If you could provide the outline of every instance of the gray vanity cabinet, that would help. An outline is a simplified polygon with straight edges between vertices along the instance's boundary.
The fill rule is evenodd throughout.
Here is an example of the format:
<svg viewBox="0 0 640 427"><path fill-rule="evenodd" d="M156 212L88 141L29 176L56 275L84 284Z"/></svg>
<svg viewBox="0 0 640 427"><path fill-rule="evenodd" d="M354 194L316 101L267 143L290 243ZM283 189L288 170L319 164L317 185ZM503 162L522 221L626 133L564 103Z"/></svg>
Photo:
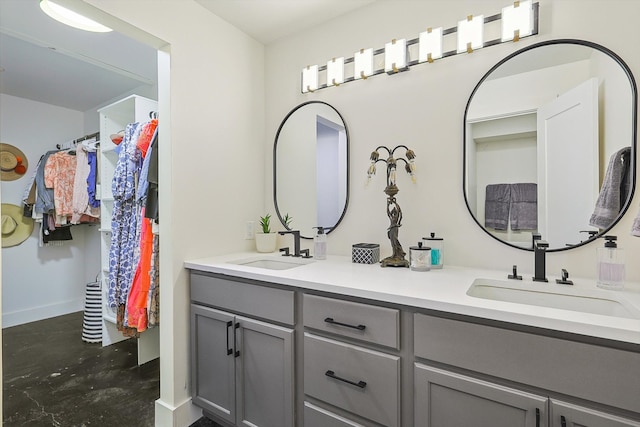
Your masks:
<svg viewBox="0 0 640 427"><path fill-rule="evenodd" d="M304 391L305 395L344 411L344 417L305 401L304 419L305 427L325 427L329 426L344 427L362 425L349 418L360 417L385 427L401 427L401 357L378 347L382 346L394 350L399 348L400 338L400 311L395 309L325 297L303 294L304 336ZM371 425L367 420L366 425Z"/></svg>
<svg viewBox="0 0 640 427"><path fill-rule="evenodd" d="M425 361L416 363L414 373L416 388L416 426L431 427L466 425L480 426L621 427L640 427L640 422L557 400L556 395L602 406L617 408L618 412L630 411L636 414L640 413L640 376L638 372L640 353L591 344L566 340L550 336L420 314L414 314L414 349L416 357ZM532 394L517 389L523 385L539 394ZM445 364L447 369L428 366L432 363ZM462 375L459 370L479 378ZM496 383L478 379L488 377ZM513 384L513 388L503 384Z"/></svg>
<svg viewBox="0 0 640 427"><path fill-rule="evenodd" d="M552 399L550 401L551 427L640 427L640 422L622 418L617 416L576 405Z"/></svg>
<svg viewBox="0 0 640 427"><path fill-rule="evenodd" d="M487 427L547 427L547 398L447 371L415 363L415 391L416 411L415 427L439 427L462 426Z"/></svg>
<svg viewBox="0 0 640 427"><path fill-rule="evenodd" d="M271 311L275 317L288 316L289 310L293 320L293 294L286 291L201 275L192 274L191 334L192 388L192 402L208 413L236 426L269 427L294 427L294 329L266 322L204 305L226 306L242 313L247 308L252 307L255 298L263 298L261 312L269 319ZM284 302L284 306L278 304Z"/></svg>

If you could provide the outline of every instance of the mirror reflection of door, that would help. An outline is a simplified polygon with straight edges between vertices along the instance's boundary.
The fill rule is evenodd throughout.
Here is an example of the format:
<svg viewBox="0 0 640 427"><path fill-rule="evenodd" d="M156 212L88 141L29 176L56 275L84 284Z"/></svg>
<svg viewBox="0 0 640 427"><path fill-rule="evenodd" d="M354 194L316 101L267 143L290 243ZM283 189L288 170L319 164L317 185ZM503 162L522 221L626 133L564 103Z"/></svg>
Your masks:
<svg viewBox="0 0 640 427"><path fill-rule="evenodd" d="M538 142L537 146L538 172L538 230L552 247L577 244L581 238L581 230L598 230L588 226L591 213L595 205L599 190L598 157L599 150L598 137L598 79L592 78L557 97L538 109Z"/></svg>
<svg viewBox="0 0 640 427"><path fill-rule="evenodd" d="M342 215L346 201L346 152L346 132L343 125L317 115L316 161L317 215L318 226L327 227L332 227Z"/></svg>
<svg viewBox="0 0 640 427"><path fill-rule="evenodd" d="M610 160L623 151L631 153L630 158L635 158L635 114L637 107L637 93L632 74L624 62L602 46L577 40L559 40L541 43L524 49L506 58L489 71L475 88L469 100L465 114L464 180L465 200L474 220L490 235L512 246L532 250L532 233L539 232L550 245L550 250L559 250L578 245L604 234L615 224L627 208L633 194L634 162L623 161L625 168L630 166L626 192L621 191L619 208L610 208L614 215L606 227L591 221L596 209L601 210L599 194L606 180ZM537 218L524 227L514 226L509 204L513 202L513 193L504 197L502 189L528 186L527 195L533 184ZM496 218L495 203L501 196L507 201L498 201L506 206ZM585 232L596 233L592 237Z"/></svg>

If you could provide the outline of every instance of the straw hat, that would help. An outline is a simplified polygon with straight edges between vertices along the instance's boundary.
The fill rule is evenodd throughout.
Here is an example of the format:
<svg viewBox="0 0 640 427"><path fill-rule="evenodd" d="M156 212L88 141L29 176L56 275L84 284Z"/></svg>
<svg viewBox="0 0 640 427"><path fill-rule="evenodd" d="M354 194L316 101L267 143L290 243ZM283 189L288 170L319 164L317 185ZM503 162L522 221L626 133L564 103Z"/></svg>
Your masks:
<svg viewBox="0 0 640 427"><path fill-rule="evenodd" d="M1 180L4 181L12 181L21 178L26 173L28 166L28 162L24 153L16 147L8 144L0 144L0 158Z"/></svg>
<svg viewBox="0 0 640 427"><path fill-rule="evenodd" d="M22 208L16 205L1 203L1 218L2 240L2 248L15 246L20 244L30 236L34 227L34 223L32 218L26 217L23 216Z"/></svg>

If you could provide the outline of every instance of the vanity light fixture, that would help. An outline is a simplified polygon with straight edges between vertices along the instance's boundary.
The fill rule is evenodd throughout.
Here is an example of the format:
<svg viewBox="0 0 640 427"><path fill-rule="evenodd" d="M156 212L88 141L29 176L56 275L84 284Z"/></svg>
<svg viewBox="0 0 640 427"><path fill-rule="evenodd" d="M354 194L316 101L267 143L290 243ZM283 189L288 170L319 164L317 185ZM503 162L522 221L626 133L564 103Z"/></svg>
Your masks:
<svg viewBox="0 0 640 427"><path fill-rule="evenodd" d="M398 40L394 39L389 43L385 43L385 72L391 74L408 70L407 63L407 50L406 39L400 39Z"/></svg>
<svg viewBox="0 0 640 427"><path fill-rule="evenodd" d="M474 16L470 14L467 18L458 22L457 31L458 36L457 43L457 53L465 53L463 52L471 53L476 49L482 48L484 44L484 16L482 15Z"/></svg>
<svg viewBox="0 0 640 427"><path fill-rule="evenodd" d="M534 26L531 0L527 0L523 1L515 1L513 5L502 8L502 21L501 19L502 27L502 42L512 41L518 41L521 37L525 37L532 34Z"/></svg>
<svg viewBox="0 0 640 427"><path fill-rule="evenodd" d="M434 60L442 58L443 50L443 42L442 27L433 29L429 27L426 32L420 33L419 38L419 62L433 62Z"/></svg>
<svg viewBox="0 0 640 427"><path fill-rule="evenodd" d="M333 58L331 61L327 62L327 85L334 86L338 86L344 82L344 57L340 57L338 58Z"/></svg>
<svg viewBox="0 0 640 427"><path fill-rule="evenodd" d="M373 74L373 49L369 48L367 49L362 49L354 54L354 79L365 79Z"/></svg>
<svg viewBox="0 0 640 427"><path fill-rule="evenodd" d="M40 0L40 7L45 14L54 19L62 23L72 27L86 31L95 32L109 32L114 31L110 28L105 26L82 15L57 4L49 0Z"/></svg>
<svg viewBox="0 0 640 427"><path fill-rule="evenodd" d="M408 70L412 66L464 53L470 53L479 48L487 47L538 34L539 22L539 3L532 0L516 0L512 5L503 8L501 13L487 16L483 15L469 15L466 19L459 21L457 26L446 28L440 27L421 33L417 39L395 39L390 43L386 43L385 47L376 49L362 49L349 58L342 58L342 76L336 76L332 61L322 66L307 66L302 71L302 94L325 88L385 73L390 74ZM502 31L501 37L484 41L485 25L496 21L501 21ZM353 63L353 76L345 75L344 65ZM457 43L444 43L445 36L457 35ZM384 55L384 67L374 68L374 64L381 64L380 60L373 60L378 55ZM444 51L443 44L455 46L452 50ZM410 49L414 44L420 44L418 49Z"/></svg>
<svg viewBox="0 0 640 427"><path fill-rule="evenodd" d="M302 93L312 92L318 89L318 65L309 65L303 69L302 78Z"/></svg>

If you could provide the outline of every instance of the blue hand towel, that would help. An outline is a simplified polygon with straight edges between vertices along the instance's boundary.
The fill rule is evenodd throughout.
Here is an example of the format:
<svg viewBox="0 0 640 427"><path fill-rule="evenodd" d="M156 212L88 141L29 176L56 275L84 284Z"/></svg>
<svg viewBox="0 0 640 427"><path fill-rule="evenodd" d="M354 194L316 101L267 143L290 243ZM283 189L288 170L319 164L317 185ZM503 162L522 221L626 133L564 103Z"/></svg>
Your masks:
<svg viewBox="0 0 640 427"><path fill-rule="evenodd" d="M516 183L511 185L511 195L510 218L511 224L510 226L512 230L537 230L537 183Z"/></svg>
<svg viewBox="0 0 640 427"><path fill-rule="evenodd" d="M603 182L600 193L597 199L595 208L590 220L589 225L603 229L608 228L618 215L622 206L626 200L629 187L628 179L630 178L629 170L630 154L631 147L625 147L612 155L609 162Z"/></svg>
<svg viewBox="0 0 640 427"><path fill-rule="evenodd" d="M485 227L500 230L506 230L509 217L510 193L510 184L490 184L486 186L485 209Z"/></svg>

